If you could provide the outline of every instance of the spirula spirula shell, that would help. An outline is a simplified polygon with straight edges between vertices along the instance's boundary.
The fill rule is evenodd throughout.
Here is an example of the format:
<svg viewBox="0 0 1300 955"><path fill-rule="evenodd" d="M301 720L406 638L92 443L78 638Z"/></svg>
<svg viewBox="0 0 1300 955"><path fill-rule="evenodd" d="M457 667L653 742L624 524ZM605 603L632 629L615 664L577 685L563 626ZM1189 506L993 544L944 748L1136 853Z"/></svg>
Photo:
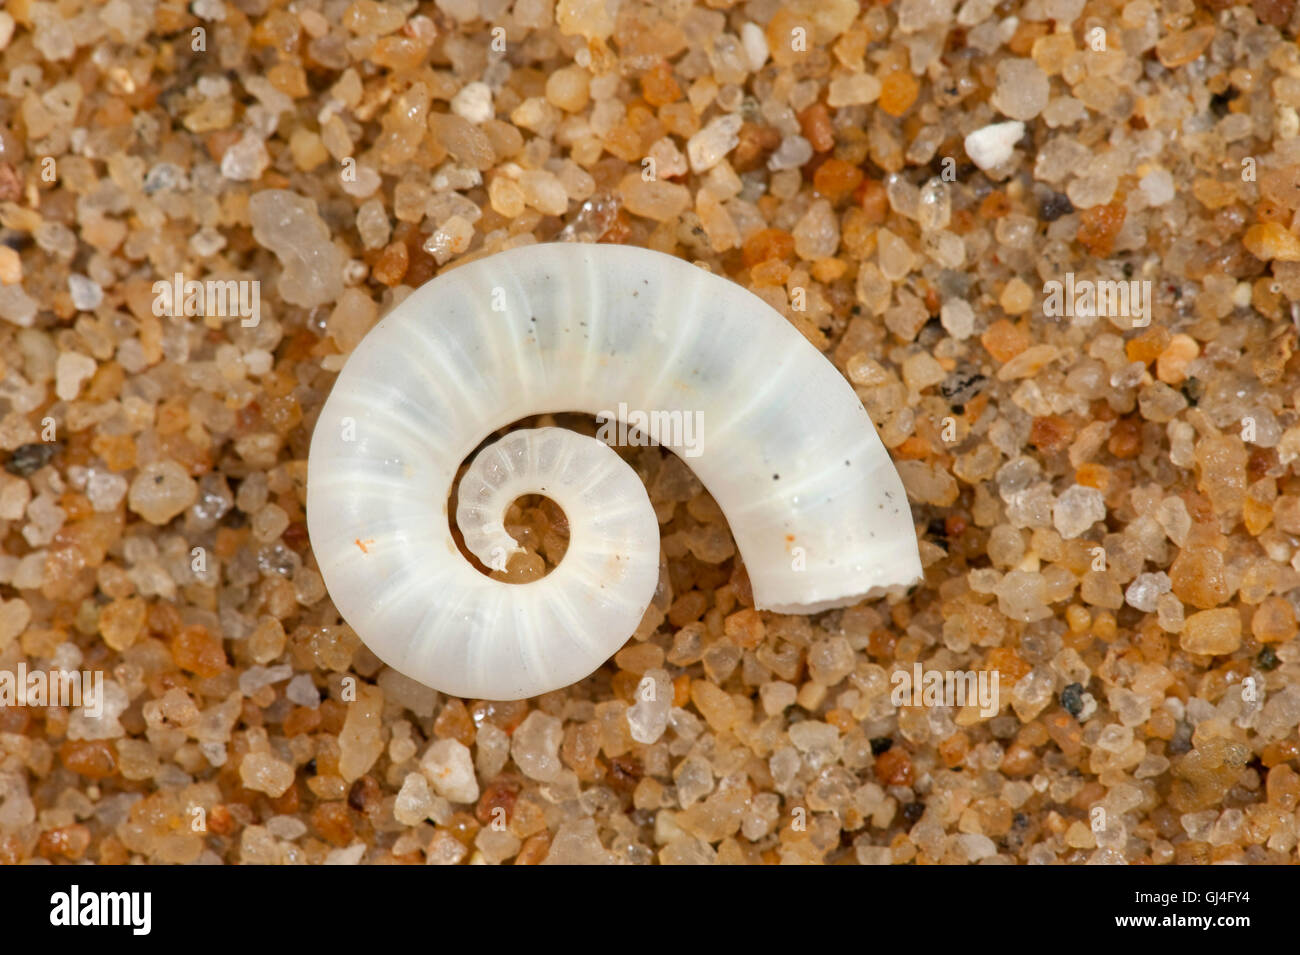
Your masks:
<svg viewBox="0 0 1300 955"><path fill-rule="evenodd" d="M528 415L572 411L597 415L621 407L702 416L703 433L689 449L671 435L656 436L685 460L725 513L750 578L756 608L806 613L845 605L912 583L922 576L917 543L902 484L859 399L835 368L778 313L744 288L677 259L653 251L611 245L555 244L517 248L455 268L419 288L372 329L349 357L317 421L310 450L306 521L322 576L338 610L377 657L409 677L455 696L516 700L562 687L587 676L622 645L640 622L658 581L658 525L644 488L633 470L601 441L554 427L514 432L478 453L460 484L456 520L471 553L495 568L517 547L501 525L507 506L522 493L543 493L561 506L571 524L569 549L554 572L529 584L511 584L487 578L462 557L453 541L447 503L458 467L490 432Z"/></svg>

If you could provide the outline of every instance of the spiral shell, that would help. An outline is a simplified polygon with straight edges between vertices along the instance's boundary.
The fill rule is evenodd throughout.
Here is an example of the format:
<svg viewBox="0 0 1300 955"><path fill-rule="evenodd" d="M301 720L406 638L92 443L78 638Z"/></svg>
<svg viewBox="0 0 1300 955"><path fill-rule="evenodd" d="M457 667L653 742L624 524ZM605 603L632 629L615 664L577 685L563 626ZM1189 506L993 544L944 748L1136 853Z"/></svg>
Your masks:
<svg viewBox="0 0 1300 955"><path fill-rule="evenodd" d="M555 427L513 432L476 455L460 484L456 520L469 551L492 567L517 546L501 524L508 504L523 493L543 493L564 509L570 524L570 547L554 572L528 584L504 583L482 575L457 551L447 505L458 468L489 433L530 414L569 412L602 415L621 407L700 418L704 432L689 446L676 434L657 435L659 442L681 455L724 511L747 569L757 609L808 613L846 605L913 583L922 576L915 532L901 482L857 395L832 365L779 314L744 288L673 257L646 250L609 245L553 244L518 248L457 267L416 290L371 330L350 356L316 422L309 457L307 524L321 574L338 610L377 657L413 679L456 696L516 700L563 687L591 673L626 641L643 616L658 582L658 522L637 474L604 442Z"/></svg>

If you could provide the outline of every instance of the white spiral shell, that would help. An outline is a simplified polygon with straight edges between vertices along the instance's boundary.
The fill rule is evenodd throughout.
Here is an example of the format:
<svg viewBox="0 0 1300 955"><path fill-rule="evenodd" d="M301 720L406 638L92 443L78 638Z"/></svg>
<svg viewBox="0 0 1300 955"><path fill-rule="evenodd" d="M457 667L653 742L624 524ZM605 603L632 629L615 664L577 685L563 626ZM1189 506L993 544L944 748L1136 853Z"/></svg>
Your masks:
<svg viewBox="0 0 1300 955"><path fill-rule="evenodd" d="M658 524L637 474L603 442L556 427L514 432L478 453L460 484L457 523L469 550L491 567L517 546L501 525L507 506L522 493L542 493L562 507L570 523L570 545L556 570L533 583L511 584L485 577L457 552L447 506L457 468L488 434L527 415L564 412L601 414L620 407L703 417L698 446L656 436L684 459L724 511L747 569L757 609L807 613L845 605L913 583L922 573L912 519L901 482L858 397L836 369L776 311L740 286L665 254L613 245L551 244L514 249L458 267L421 286L371 330L350 356L316 422L309 458L306 522L321 574L339 612L380 659L413 679L453 695L487 699L521 699L568 685L596 670L633 633L653 595L658 577Z"/></svg>

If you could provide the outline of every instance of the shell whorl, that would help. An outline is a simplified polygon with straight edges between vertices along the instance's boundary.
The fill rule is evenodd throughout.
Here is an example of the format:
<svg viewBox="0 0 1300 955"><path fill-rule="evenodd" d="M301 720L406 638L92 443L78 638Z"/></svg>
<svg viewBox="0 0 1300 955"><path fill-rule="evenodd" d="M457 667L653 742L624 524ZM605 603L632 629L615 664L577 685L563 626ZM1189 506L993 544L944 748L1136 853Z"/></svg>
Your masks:
<svg viewBox="0 0 1300 955"><path fill-rule="evenodd" d="M838 371L778 313L740 286L659 252L608 245L556 244L515 249L458 267L421 286L372 329L348 359L316 423L309 458L307 523L322 575L338 610L377 656L408 676L455 696L518 699L562 687L592 672L632 634L652 596L658 576L657 523L644 488L632 470L600 441L553 427L512 433L478 454L460 484L457 523L469 550L490 567L516 546L500 525L506 505L523 493L544 493L564 509L572 527L569 549L553 573L527 584L500 583L481 574L456 550L446 506L459 466L487 434L528 415L566 411L599 415L620 407L703 417L699 446L686 447L671 434L656 437L685 460L725 513L748 572L757 608L806 613L849 604L919 580L922 568L903 486L862 404Z"/></svg>

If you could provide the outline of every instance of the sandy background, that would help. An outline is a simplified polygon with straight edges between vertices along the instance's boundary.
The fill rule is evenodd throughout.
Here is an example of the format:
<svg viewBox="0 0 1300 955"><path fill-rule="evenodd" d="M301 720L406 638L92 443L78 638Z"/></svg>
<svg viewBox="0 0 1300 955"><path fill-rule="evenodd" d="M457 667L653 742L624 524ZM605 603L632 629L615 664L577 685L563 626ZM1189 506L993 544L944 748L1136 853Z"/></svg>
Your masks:
<svg viewBox="0 0 1300 955"><path fill-rule="evenodd" d="M0 862L1190 863L1295 861L1298 821L1300 442L1294 301L1300 297L1300 68L1294 0L1129 2L941 0L709 3L566 0L60 2L6 1L0 33L0 668L103 672L105 714L58 706L0 706ZM441 269L474 255L550 240L620 242L673 253L745 285L785 314L856 386L909 488L927 578L910 596L805 618L757 612L723 516L680 461L653 448L623 452L644 478L661 521L666 581L635 640L584 683L519 704L447 699L384 668L339 618L316 571L302 512L311 425L347 354L383 312ZM998 672L1001 711L892 705L890 675L925 668ZM156 315L154 283L175 277L260 282L260 317ZM1045 315L1045 282L1149 281L1150 319ZM529 501L512 522L532 553L510 573L525 580L563 553L563 515ZM672 688L668 728L651 744L631 739L627 713L646 674Z"/></svg>

